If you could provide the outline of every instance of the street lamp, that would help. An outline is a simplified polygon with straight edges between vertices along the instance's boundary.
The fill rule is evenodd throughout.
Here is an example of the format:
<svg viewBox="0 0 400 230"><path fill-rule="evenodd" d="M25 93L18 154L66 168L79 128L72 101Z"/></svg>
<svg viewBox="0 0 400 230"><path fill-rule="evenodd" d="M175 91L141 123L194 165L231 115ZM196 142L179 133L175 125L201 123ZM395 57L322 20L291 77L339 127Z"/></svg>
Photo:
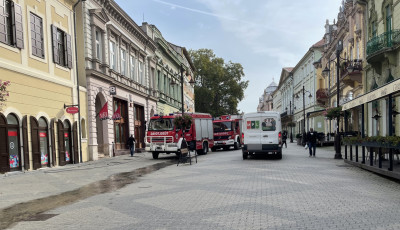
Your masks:
<svg viewBox="0 0 400 230"><path fill-rule="evenodd" d="M308 98L312 98L312 93L307 90L305 90L304 84L302 90L303 98L303 131L302 140L303 138L302 144L304 144L305 140L305 133L306 135L305 128L305 93L308 92L309 94ZM298 94L296 94L295 98L298 99L300 98Z"/></svg>

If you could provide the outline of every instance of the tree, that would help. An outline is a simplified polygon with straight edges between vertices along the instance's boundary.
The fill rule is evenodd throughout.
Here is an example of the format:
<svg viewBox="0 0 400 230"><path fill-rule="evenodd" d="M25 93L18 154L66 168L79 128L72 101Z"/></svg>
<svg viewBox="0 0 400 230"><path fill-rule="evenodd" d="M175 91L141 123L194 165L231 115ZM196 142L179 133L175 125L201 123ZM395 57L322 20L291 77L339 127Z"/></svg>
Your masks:
<svg viewBox="0 0 400 230"><path fill-rule="evenodd" d="M248 85L248 81L243 81L244 74L242 64L230 62L225 63L224 59L215 56L215 55L211 49L201 49L197 50L190 50L189 53L196 70L196 83L194 87L195 95L195 111L209 113L214 117L226 114L238 114L239 112L237 108L238 104L244 97L244 92Z"/></svg>
<svg viewBox="0 0 400 230"><path fill-rule="evenodd" d="M8 93L7 88L10 84L10 81L4 81L0 80L0 111L2 111L2 108L5 104L5 100L6 102L8 95L9 97L9 91Z"/></svg>

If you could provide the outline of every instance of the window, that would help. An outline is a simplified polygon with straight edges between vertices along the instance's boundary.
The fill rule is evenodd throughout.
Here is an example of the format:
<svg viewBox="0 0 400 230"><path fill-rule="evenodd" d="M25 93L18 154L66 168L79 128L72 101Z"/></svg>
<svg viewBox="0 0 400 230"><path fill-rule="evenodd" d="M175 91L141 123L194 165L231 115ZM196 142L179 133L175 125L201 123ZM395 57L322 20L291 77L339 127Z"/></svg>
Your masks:
<svg viewBox="0 0 400 230"><path fill-rule="evenodd" d="M130 55L130 77L132 80L136 80L135 65L135 60L134 56Z"/></svg>
<svg viewBox="0 0 400 230"><path fill-rule="evenodd" d="M377 30L376 21L373 21L372 24L372 37L376 37L377 35Z"/></svg>
<svg viewBox="0 0 400 230"><path fill-rule="evenodd" d="M53 57L53 62L61 66L66 67L71 69L72 67L72 57L71 40L71 36L60 29L53 25L51 26L52 32L52 39Z"/></svg>
<svg viewBox="0 0 400 230"><path fill-rule="evenodd" d="M21 49L24 48L23 35L22 11L21 6L9 0L2 0L0 3L0 42L4 43L11 46L14 46Z"/></svg>
<svg viewBox="0 0 400 230"><path fill-rule="evenodd" d="M31 35L32 51L32 55L36 56L37 57L44 58L43 33L43 27L42 18L38 17L38 16L32 13L30 13L30 17Z"/></svg>
<svg viewBox="0 0 400 230"><path fill-rule="evenodd" d="M116 60L115 47L115 43L112 41L110 41L110 67L111 69L116 70Z"/></svg>
<svg viewBox="0 0 400 230"><path fill-rule="evenodd" d="M100 31L96 30L95 34L96 44L96 54L97 60L98 58L101 62L102 60L102 35Z"/></svg>
<svg viewBox="0 0 400 230"><path fill-rule="evenodd" d="M126 75L126 51L123 49L121 49L121 69L120 73L123 75Z"/></svg>
<svg viewBox="0 0 400 230"><path fill-rule="evenodd" d="M86 124L85 119L82 118L81 121L81 128L80 126L81 130L81 134L82 138L86 139L87 138L86 133Z"/></svg>
<svg viewBox="0 0 400 230"><path fill-rule="evenodd" d="M143 67L143 63L141 62L139 62L139 83L143 85L145 85L144 74Z"/></svg>

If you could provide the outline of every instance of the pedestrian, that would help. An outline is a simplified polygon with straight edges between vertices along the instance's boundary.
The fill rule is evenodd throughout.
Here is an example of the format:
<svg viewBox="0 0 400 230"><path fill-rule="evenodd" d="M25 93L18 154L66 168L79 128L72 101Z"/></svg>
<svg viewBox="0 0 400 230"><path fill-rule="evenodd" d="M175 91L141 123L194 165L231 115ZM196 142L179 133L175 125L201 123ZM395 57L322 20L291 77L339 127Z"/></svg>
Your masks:
<svg viewBox="0 0 400 230"><path fill-rule="evenodd" d="M133 157L134 153L134 152L135 139L132 133L131 135L128 139L128 144L130 151L131 157Z"/></svg>
<svg viewBox="0 0 400 230"><path fill-rule="evenodd" d="M316 148L317 140L317 132L314 131L313 128L310 128L310 130L307 134L307 139L309 151L309 157L315 157Z"/></svg>
<svg viewBox="0 0 400 230"><path fill-rule="evenodd" d="M287 133L288 132L284 131L282 137L282 148L285 143L285 147L287 148L287 141L286 143L287 137Z"/></svg>

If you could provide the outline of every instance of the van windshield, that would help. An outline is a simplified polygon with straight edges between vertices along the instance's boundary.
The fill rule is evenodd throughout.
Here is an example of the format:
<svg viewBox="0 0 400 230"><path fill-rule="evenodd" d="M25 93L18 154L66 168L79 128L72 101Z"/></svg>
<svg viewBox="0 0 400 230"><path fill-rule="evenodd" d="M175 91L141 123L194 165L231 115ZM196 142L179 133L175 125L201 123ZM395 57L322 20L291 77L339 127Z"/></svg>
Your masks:
<svg viewBox="0 0 400 230"><path fill-rule="evenodd" d="M214 122L213 125L214 132L223 132L232 131L232 123L230 122Z"/></svg>
<svg viewBox="0 0 400 230"><path fill-rule="evenodd" d="M160 118L158 119L150 120L148 128L149 131L169 131L173 130L173 126L172 119L170 118Z"/></svg>
<svg viewBox="0 0 400 230"><path fill-rule="evenodd" d="M276 122L274 118L267 118L262 121L262 131L275 131L276 129Z"/></svg>

